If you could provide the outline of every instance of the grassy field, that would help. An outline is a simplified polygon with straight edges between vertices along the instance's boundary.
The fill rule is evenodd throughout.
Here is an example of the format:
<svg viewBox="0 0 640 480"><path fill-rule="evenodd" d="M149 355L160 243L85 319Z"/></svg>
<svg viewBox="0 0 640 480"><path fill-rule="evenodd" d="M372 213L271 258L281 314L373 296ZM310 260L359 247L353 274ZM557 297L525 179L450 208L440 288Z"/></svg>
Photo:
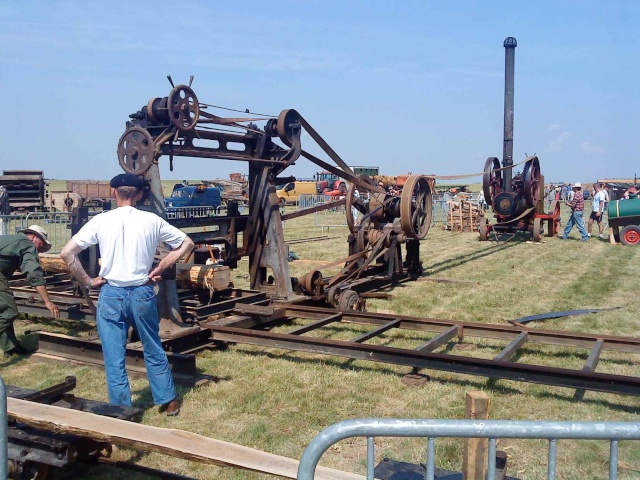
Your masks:
<svg viewBox="0 0 640 480"><path fill-rule="evenodd" d="M156 412L146 380L133 380L134 404L146 410L144 424L181 429L298 459L309 441L325 427L341 420L364 417L463 418L466 391L483 390L492 397L491 419L640 421L640 400L634 397L588 392L582 401L572 401L574 390L427 370L432 382L422 387L406 387L401 381L408 368L283 350L234 345L227 349L198 353L197 362L200 371L220 378L216 384L194 389L179 388L184 405L179 417L170 419ZM640 250L593 239L583 244L574 229L572 240L547 239L538 245L519 237L502 244L479 242L477 233L453 233L434 226L420 246L425 276L478 282L464 283L409 282L392 290L391 300L368 300L368 310L456 320L503 324L508 320L527 315L567 309L621 307L612 311L533 323L532 329L552 329L639 337ZM0 372L7 383L28 388L44 388L74 374L78 379L77 396L106 401L104 373L87 367L43 365L23 358L2 359ZM561 441L558 446L558 478L583 480L607 477L608 443ZM156 454L142 454L123 449L114 453L115 458L194 477L210 479L259 479L272 477L225 468L205 466ZM328 261L348 255L345 227L330 227L328 240L291 245L300 260L289 263L293 275L301 274ZM497 445L509 453L509 474L524 479L544 478L546 470L546 442L506 440ZM581 369L590 351L526 345L518 361ZM324 455L321 464L359 473L365 472L365 441L359 440L342 441ZM425 462L425 441L381 438L376 440L377 462L384 456L414 463ZM344 223L343 217L321 214L286 222L285 235L288 240L320 235L322 226ZM640 376L640 354L614 354L604 351L597 371ZM437 440L437 466L453 469L461 469L462 440ZM620 455L620 479L640 478L640 447L622 441ZM154 477L120 471L108 466L95 466L72 475L79 479L145 479ZM75 334L86 331L83 324L21 321L17 325L18 332L39 329ZM374 343L395 346L415 346L426 338L406 333L388 333ZM476 341L476 351L467 354L492 359L505 344L492 341ZM321 334L330 338L351 338L363 328L351 325L342 329L324 328ZM246 261L234 273L235 285L246 285L248 278ZM33 344L34 336L26 335L23 341Z"/></svg>

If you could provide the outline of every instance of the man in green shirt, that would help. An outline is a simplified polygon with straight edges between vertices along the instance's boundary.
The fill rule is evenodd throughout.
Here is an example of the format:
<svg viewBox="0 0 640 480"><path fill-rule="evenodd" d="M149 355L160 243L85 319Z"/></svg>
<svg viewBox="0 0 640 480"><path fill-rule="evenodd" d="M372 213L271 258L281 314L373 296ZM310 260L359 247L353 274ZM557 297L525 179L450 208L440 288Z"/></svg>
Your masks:
<svg viewBox="0 0 640 480"><path fill-rule="evenodd" d="M35 289L54 318L60 319L59 309L49 298L45 285L44 273L39 262L38 252L46 252L51 248L51 244L47 239L47 233L41 226L33 225L20 231L15 235L0 235L0 347L6 355L18 354L23 355L32 353L22 346L16 338L13 324L18 315L15 299L9 285L8 280L18 269L26 275L30 283Z"/></svg>

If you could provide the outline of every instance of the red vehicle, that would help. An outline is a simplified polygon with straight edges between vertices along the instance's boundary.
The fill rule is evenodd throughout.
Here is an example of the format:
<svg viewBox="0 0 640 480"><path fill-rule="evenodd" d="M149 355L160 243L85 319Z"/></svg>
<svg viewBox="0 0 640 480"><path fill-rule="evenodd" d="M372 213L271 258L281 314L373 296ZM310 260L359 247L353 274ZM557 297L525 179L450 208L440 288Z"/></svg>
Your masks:
<svg viewBox="0 0 640 480"><path fill-rule="evenodd" d="M347 185L345 180L332 173L325 171L316 173L315 177L317 190L317 194L334 195L346 195L347 191Z"/></svg>

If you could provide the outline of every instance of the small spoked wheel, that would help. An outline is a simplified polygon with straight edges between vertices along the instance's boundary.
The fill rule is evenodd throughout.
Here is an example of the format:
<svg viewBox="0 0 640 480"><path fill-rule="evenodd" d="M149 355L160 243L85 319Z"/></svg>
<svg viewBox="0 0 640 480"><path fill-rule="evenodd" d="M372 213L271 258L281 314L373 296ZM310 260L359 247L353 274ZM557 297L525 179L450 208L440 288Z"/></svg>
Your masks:
<svg viewBox="0 0 640 480"><path fill-rule="evenodd" d="M182 131L189 131L196 127L199 117L199 106L197 98L194 91L188 86L184 85L178 85L170 92L167 103L168 105L170 121L177 128Z"/></svg>
<svg viewBox="0 0 640 480"><path fill-rule="evenodd" d="M155 149L153 139L147 130L140 127L131 127L124 132L119 141L118 148L118 157L119 163L125 172L137 175L142 175L150 168L155 159Z"/></svg>

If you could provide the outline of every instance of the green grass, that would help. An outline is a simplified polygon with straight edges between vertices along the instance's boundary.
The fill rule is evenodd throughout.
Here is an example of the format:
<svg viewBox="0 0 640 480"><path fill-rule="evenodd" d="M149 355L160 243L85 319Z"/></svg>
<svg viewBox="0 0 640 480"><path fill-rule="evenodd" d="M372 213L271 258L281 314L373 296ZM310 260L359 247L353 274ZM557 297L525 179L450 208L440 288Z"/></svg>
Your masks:
<svg viewBox="0 0 640 480"><path fill-rule="evenodd" d="M181 429L298 459L311 439L325 427L342 420L362 417L463 418L465 391L483 390L493 398L490 415L493 419L639 421L640 405L638 398L588 391L581 402L572 401L574 391L564 388L426 370L433 380L423 387L407 387L400 381L408 369L404 367L284 350L235 345L225 349L198 353L198 369L222 379L214 384L195 389L180 388L184 406L179 417L170 419L156 412L145 380L132 380L135 405L148 409L142 421L146 424ZM394 312L416 316L499 324L526 315L577 308L622 307L618 310L533 323L530 328L640 337L638 302L640 249L609 244L595 239L581 244L574 229L572 240L547 239L539 245L517 238L503 245L479 241L476 233L454 233L433 227L420 248L426 276L478 282L464 283L408 282L392 290L391 300L368 300L368 311ZM5 359L0 365L5 382L28 388L43 388L63 380L66 375L78 376L77 396L106 401L104 373L87 367L45 365L22 359ZM607 477L608 443L561 441L558 447L558 478L586 480ZM141 454L123 448L114 454L116 458L199 478L232 479L257 479L274 477L204 465L155 454ZM289 263L292 274L298 275L348 254L345 227L331 227L328 240L290 245L301 260ZM543 478L546 471L546 442L506 440L497 445L509 453L509 473L523 479ZM580 369L590 351L527 344L517 361ZM365 468L365 440L353 439L338 443L322 458L322 465L363 473ZM384 456L416 463L426 461L424 440L376 438L377 461ZM339 214L321 214L285 222L285 239L300 239L322 234L318 225L345 223ZM604 351L597 371L640 376L640 354L621 354ZM437 463L441 468L461 468L462 440L441 439L437 443ZM622 441L620 479L639 478L640 447ZM426 337L416 332L388 333L371 343L405 347L415 346ZM153 478L100 465L73 478ZM50 323L44 319L42 323L18 322L18 331L41 329L87 334L70 322ZM506 343L468 338L477 348L472 352L456 350L456 354L492 358ZM349 324L344 330L327 327L314 335L330 338L350 338L367 327ZM248 279L246 260L233 274L236 285L246 286Z"/></svg>

